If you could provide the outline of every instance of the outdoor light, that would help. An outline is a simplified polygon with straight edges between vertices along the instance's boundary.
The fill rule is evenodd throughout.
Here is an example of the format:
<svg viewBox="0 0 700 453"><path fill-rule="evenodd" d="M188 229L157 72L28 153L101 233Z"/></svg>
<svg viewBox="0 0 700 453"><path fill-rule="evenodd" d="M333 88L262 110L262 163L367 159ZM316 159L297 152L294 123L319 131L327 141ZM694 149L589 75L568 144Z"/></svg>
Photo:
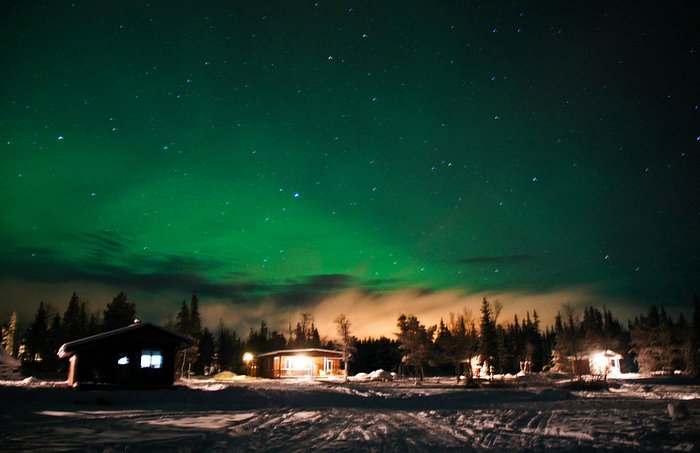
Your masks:
<svg viewBox="0 0 700 453"><path fill-rule="evenodd" d="M598 352L593 354L591 358L594 367L596 372L601 373L605 373L607 369L608 365L608 358L604 352Z"/></svg>
<svg viewBox="0 0 700 453"><path fill-rule="evenodd" d="M254 357L252 353L248 352L247 352L243 354L242 360L247 364L252 361Z"/></svg>
<svg viewBox="0 0 700 453"><path fill-rule="evenodd" d="M302 370L311 369L311 359L307 356L301 355L297 355L292 358L292 369L298 370Z"/></svg>

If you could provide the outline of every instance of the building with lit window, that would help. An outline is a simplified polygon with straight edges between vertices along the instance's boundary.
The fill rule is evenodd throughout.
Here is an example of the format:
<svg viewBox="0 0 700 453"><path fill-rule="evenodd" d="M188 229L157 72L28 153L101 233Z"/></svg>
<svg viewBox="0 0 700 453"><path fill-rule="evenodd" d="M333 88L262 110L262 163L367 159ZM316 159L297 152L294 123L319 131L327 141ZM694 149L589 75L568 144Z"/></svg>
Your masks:
<svg viewBox="0 0 700 453"><path fill-rule="evenodd" d="M303 377L314 378L320 378L344 375L343 352L339 351L311 348L313 349L298 349L282 350L259 354L255 357L252 367L253 373L257 376L271 378L299 378Z"/></svg>
<svg viewBox="0 0 700 453"><path fill-rule="evenodd" d="M194 342L191 338L152 324L137 322L125 327L63 344L58 352L59 358L68 358L70 362L68 384L74 387L81 385L148 386L168 386L173 384L175 363L177 351L191 346Z"/></svg>
<svg viewBox="0 0 700 453"><path fill-rule="evenodd" d="M620 354L611 350L595 350L591 351L582 351L577 357L571 356L564 356L554 353L554 361L558 371L580 375L594 375L617 376L628 370L622 365L623 356Z"/></svg>

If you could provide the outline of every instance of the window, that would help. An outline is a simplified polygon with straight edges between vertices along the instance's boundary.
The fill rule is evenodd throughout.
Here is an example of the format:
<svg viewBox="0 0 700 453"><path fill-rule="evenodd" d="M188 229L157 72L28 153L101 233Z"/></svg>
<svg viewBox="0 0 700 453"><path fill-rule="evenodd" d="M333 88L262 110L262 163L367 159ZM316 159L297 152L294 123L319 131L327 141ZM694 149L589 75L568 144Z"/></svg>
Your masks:
<svg viewBox="0 0 700 453"><path fill-rule="evenodd" d="M128 355L124 354L120 354L117 362L119 366L120 365L128 365L129 363L129 359Z"/></svg>
<svg viewBox="0 0 700 453"><path fill-rule="evenodd" d="M141 354L141 368L151 368L158 369L162 368L162 364L163 360L161 351L158 349L154 349L152 350L143 350Z"/></svg>
<svg viewBox="0 0 700 453"><path fill-rule="evenodd" d="M284 369L291 370L307 370L311 369L311 358L304 356L294 356L290 357L284 357Z"/></svg>

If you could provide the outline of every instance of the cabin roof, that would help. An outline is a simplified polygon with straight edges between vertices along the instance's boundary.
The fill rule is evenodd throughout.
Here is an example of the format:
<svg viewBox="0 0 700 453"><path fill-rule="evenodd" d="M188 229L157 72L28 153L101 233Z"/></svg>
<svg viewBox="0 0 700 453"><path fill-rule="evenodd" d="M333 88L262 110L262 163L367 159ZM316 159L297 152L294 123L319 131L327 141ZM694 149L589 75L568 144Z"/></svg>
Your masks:
<svg viewBox="0 0 700 453"><path fill-rule="evenodd" d="M57 353L60 358L66 358L72 356L83 349L120 336L127 336L135 332L143 330L150 330L154 333L162 337L169 337L179 343L179 348L185 348L194 344L194 340L190 337L153 324L149 322L136 322L131 325L106 332L68 342L62 345Z"/></svg>
<svg viewBox="0 0 700 453"><path fill-rule="evenodd" d="M280 350L258 354L257 353L256 357L263 357L279 355L289 355L302 354L317 353L320 355L325 355L341 357L341 359L343 355L343 351L332 350L317 348L307 348L305 349L292 349Z"/></svg>

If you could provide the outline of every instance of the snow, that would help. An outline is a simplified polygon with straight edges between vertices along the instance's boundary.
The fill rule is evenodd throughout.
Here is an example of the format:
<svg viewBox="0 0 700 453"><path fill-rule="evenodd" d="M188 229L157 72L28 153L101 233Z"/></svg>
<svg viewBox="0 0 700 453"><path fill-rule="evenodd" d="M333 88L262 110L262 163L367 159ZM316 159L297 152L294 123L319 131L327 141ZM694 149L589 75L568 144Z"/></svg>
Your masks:
<svg viewBox="0 0 700 453"><path fill-rule="evenodd" d="M275 380L240 378L225 380L189 380L171 389L149 390L72 390L63 382L48 382L29 377L23 381L0 381L0 450L80 451L361 451L528 450L533 451L568 450L696 451L700 446L700 383L688 380L632 377L612 380L609 391L569 391L556 385L562 376L540 374L504 377L505 386L471 389L457 384L455 377L431 378L416 386L416 379L399 379L379 370L363 376L332 380ZM667 407L682 403L690 416L672 418Z"/></svg>

